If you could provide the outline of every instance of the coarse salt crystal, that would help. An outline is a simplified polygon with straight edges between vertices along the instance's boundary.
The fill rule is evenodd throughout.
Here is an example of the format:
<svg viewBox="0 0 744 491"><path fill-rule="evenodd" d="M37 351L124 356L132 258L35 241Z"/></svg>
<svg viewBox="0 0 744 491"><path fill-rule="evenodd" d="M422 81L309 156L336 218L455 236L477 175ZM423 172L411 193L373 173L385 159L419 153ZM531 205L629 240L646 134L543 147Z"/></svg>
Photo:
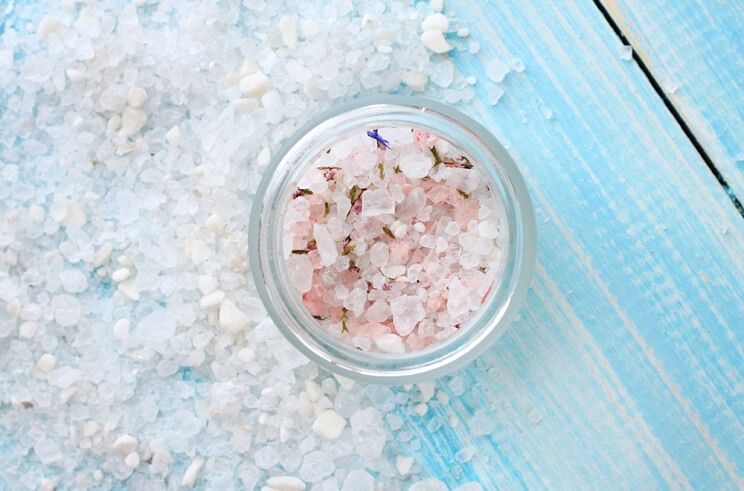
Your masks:
<svg viewBox="0 0 744 491"><path fill-rule="evenodd" d="M422 31L431 31L431 30L443 32L447 31L449 26L449 22L448 18L444 15L440 13L433 13L425 18L422 23Z"/></svg>
<svg viewBox="0 0 744 491"><path fill-rule="evenodd" d="M181 486L187 487L191 487L195 484L204 465L204 459L200 457L195 457L187 468L183 475L181 482Z"/></svg>
<svg viewBox="0 0 744 491"><path fill-rule="evenodd" d="M452 46L448 43L443 34L440 30L426 30L420 37L422 43L430 50L438 54L442 54L451 50Z"/></svg>

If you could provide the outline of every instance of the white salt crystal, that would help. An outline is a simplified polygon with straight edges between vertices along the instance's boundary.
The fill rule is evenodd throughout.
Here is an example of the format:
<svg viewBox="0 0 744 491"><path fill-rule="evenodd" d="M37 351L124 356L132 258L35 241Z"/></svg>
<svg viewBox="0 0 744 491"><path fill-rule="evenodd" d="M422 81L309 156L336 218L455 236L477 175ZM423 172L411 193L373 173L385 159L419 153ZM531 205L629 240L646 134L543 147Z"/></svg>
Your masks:
<svg viewBox="0 0 744 491"><path fill-rule="evenodd" d="M374 338L374 345L383 352L394 354L400 354L405 352L405 346L401 337L395 334L387 333Z"/></svg>
<svg viewBox="0 0 744 491"><path fill-rule="evenodd" d="M111 277L113 281L118 283L122 282L126 280L131 276L131 272L129 268L125 267L116 270L112 273Z"/></svg>
<svg viewBox="0 0 744 491"><path fill-rule="evenodd" d="M69 269L64 271L63 271L60 278L65 291L73 293L78 293L87 289L88 285L87 277L82 271L75 269Z"/></svg>
<svg viewBox="0 0 744 491"><path fill-rule="evenodd" d="M390 307L384 299L374 301L367 310L365 314L368 321L373 322L383 322L390 318L391 314Z"/></svg>
<svg viewBox="0 0 744 491"><path fill-rule="evenodd" d="M623 45L620 49L620 58L625 61L629 61L632 60L633 50L631 46L627 45Z"/></svg>
<svg viewBox="0 0 744 491"><path fill-rule="evenodd" d="M238 308L233 302L228 299L224 299L220 305L219 314L219 319L220 327L233 334L237 334L246 328L251 322L247 315Z"/></svg>
<svg viewBox="0 0 744 491"><path fill-rule="evenodd" d="M84 424L83 431L83 436L88 438L94 435L100 431L101 426L98 422L90 420L92 421L88 421Z"/></svg>
<svg viewBox="0 0 744 491"><path fill-rule="evenodd" d="M19 327L19 336L23 338L32 338L36 333L38 329L38 322L28 321L22 323Z"/></svg>
<svg viewBox="0 0 744 491"><path fill-rule="evenodd" d="M502 81L510 70L509 66L501 60L497 58L492 58L486 62L485 72L488 78L494 82L498 83Z"/></svg>
<svg viewBox="0 0 744 491"><path fill-rule="evenodd" d="M111 242L106 242L97 251L94 256L92 265L95 267L101 266L107 262L113 249Z"/></svg>
<svg viewBox="0 0 744 491"><path fill-rule="evenodd" d="M424 19L421 25L422 31L436 31L445 32L449 27L449 22L448 18L444 15L440 13L433 13Z"/></svg>
<svg viewBox="0 0 744 491"><path fill-rule="evenodd" d="M200 300L199 304L202 309L207 309L221 304L225 298L225 294L222 290L217 290L203 296Z"/></svg>
<svg viewBox="0 0 744 491"><path fill-rule="evenodd" d="M417 384L420 391L421 402L428 402L434 395L436 387L435 382L431 381L422 382Z"/></svg>
<svg viewBox="0 0 744 491"><path fill-rule="evenodd" d="M121 117L121 133L125 136L132 136L141 130L147 122L147 114L142 110L137 108L127 107L123 110Z"/></svg>
<svg viewBox="0 0 744 491"><path fill-rule="evenodd" d="M429 156L420 152L411 152L400 157L399 163L400 170L409 178L416 179L426 177L433 166L435 161Z"/></svg>
<svg viewBox="0 0 744 491"><path fill-rule="evenodd" d="M492 220L488 219L479 222L478 227L478 234L482 237L489 239L496 239L499 235L499 229L497 224Z"/></svg>
<svg viewBox="0 0 744 491"><path fill-rule="evenodd" d="M131 452L125 457L124 462L127 467L132 468L136 468L140 463L140 458L137 452Z"/></svg>
<svg viewBox="0 0 744 491"><path fill-rule="evenodd" d="M210 275L200 275L197 280L197 285L202 294L206 295L212 292L217 289L218 284L217 280Z"/></svg>
<svg viewBox="0 0 744 491"><path fill-rule="evenodd" d="M45 38L55 31L63 24L59 19L51 17L44 17L39 23L36 32L41 38Z"/></svg>
<svg viewBox="0 0 744 491"><path fill-rule="evenodd" d="M74 68L67 68L65 73L70 82L75 83L83 80L85 76L85 72Z"/></svg>
<svg viewBox="0 0 744 491"><path fill-rule="evenodd" d="M504 94L503 90L500 86L493 84L488 84L486 87L486 102L490 105L496 105L500 100Z"/></svg>
<svg viewBox="0 0 744 491"><path fill-rule="evenodd" d="M463 27L458 29L457 32L458 37L466 37L470 35L469 29Z"/></svg>
<svg viewBox="0 0 744 491"><path fill-rule="evenodd" d="M447 310L448 314L453 317L458 317L470 311L472 306L471 297L471 293L456 276L450 280L448 287Z"/></svg>
<svg viewBox="0 0 744 491"><path fill-rule="evenodd" d="M429 5L430 8L434 11L441 11L443 8L443 0L430 0Z"/></svg>
<svg viewBox="0 0 744 491"><path fill-rule="evenodd" d="M155 350L159 352L163 352L168 341L173 335L176 329L176 322L171 312L162 308L157 308L140 320L136 327L135 333L137 340L147 347Z"/></svg>
<svg viewBox="0 0 744 491"><path fill-rule="evenodd" d="M46 353L40 357L36 364L36 368L40 371L44 373L49 373L55 368L56 364L56 358L52 354Z"/></svg>
<svg viewBox="0 0 744 491"><path fill-rule="evenodd" d="M139 108L143 105L147 98L147 91L141 87L133 86L129 88L127 95L127 102L130 107L135 108Z"/></svg>
<svg viewBox="0 0 744 491"><path fill-rule="evenodd" d="M181 130L178 126L174 126L166 132L165 137L167 142L171 145L175 147L179 146L184 142L184 138L183 134Z"/></svg>
<svg viewBox="0 0 744 491"><path fill-rule="evenodd" d="M304 491L306 487L305 483L299 478L292 476L274 476L267 479L268 486L277 491Z"/></svg>
<svg viewBox="0 0 744 491"><path fill-rule="evenodd" d="M410 471L415 460L411 457L405 456L398 456L395 463L398 473L402 476L408 475Z"/></svg>
<svg viewBox="0 0 744 491"><path fill-rule="evenodd" d="M426 30L420 37L422 43L430 50L438 54L446 53L452 49L452 46L447 41L441 31L437 30Z"/></svg>
<svg viewBox="0 0 744 491"><path fill-rule="evenodd" d="M48 465L58 461L62 460L63 456L62 452L58 444L54 441L48 438L42 438L33 445L34 452L41 462L43 464ZM53 485L51 487L53 490Z"/></svg>
<svg viewBox="0 0 744 491"><path fill-rule="evenodd" d="M314 237L316 241L317 249L320 255L321 261L324 266L329 266L335 263L338 256L338 251L336 245L336 243L332 237L326 225L316 223L313 227Z"/></svg>
<svg viewBox="0 0 744 491"><path fill-rule="evenodd" d="M264 168L269 165L271 157L271 153L269 147L263 147L257 156L256 163L259 168Z"/></svg>
<svg viewBox="0 0 744 491"><path fill-rule="evenodd" d="M127 340L129 336L130 321L127 319L118 319L114 325L113 329L113 333L115 337L119 340Z"/></svg>
<svg viewBox="0 0 744 491"><path fill-rule="evenodd" d="M313 267L308 255L300 255L292 254L287 261L288 271L289 277L292 283L299 293L304 293L310 290L312 286Z"/></svg>
<svg viewBox="0 0 744 491"><path fill-rule="evenodd" d="M348 473L343 483L341 491L365 491L374 490L376 486L376 481L369 473L363 470L355 469Z"/></svg>
<svg viewBox="0 0 744 491"><path fill-rule="evenodd" d="M329 409L321 413L313 424L312 429L315 434L317 434L323 438L330 440L339 438L346 425L345 419L337 413L331 409Z"/></svg>
<svg viewBox="0 0 744 491"><path fill-rule="evenodd" d="M376 242L369 250L369 257L370 261L374 266L378 267L382 267L386 265L388 261L389 255L389 248L387 244L383 242Z"/></svg>
<svg viewBox="0 0 744 491"><path fill-rule="evenodd" d="M396 332L402 336L410 334L418 323L426 317L426 311L421 301L418 297L410 295L401 295L390 301L390 306L393 317L393 321Z"/></svg>
<svg viewBox="0 0 744 491"><path fill-rule="evenodd" d="M137 439L132 436L127 434L123 434L116 439L112 446L115 451L123 455L127 455L136 450L138 443Z"/></svg>
<svg viewBox="0 0 744 491"><path fill-rule="evenodd" d="M190 464L184 473L181 482L181 486L188 487L192 487L195 483L201 471L204 464L204 460L200 457L195 457Z"/></svg>
<svg viewBox="0 0 744 491"><path fill-rule="evenodd" d="M424 91L428 82L428 74L418 71L405 71L402 76L402 81L413 90L419 92Z"/></svg>
<svg viewBox="0 0 744 491"><path fill-rule="evenodd" d="M240 80L239 86L242 93L251 97L259 98L269 91L272 87L270 79L266 76L264 72L260 70L256 72L245 76Z"/></svg>
<svg viewBox="0 0 744 491"><path fill-rule="evenodd" d="M298 35L297 30L297 19L293 16L282 16L279 20L278 25L281 35L283 41L286 46L291 49L295 49L297 46L297 39Z"/></svg>

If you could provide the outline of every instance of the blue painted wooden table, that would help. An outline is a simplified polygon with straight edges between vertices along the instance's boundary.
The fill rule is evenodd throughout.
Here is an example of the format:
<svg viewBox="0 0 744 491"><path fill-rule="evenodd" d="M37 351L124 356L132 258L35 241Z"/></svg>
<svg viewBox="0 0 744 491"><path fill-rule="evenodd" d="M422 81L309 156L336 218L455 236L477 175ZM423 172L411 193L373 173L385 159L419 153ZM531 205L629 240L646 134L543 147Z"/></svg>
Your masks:
<svg viewBox="0 0 744 491"><path fill-rule="evenodd" d="M403 405L395 409L403 420L396 451L414 457L424 476L438 477L450 487L474 480L487 489L744 489L744 220L738 205L744 197L744 6L741 2L663 1L546 2L446 0L446 7L469 29L471 38L480 44L481 58L454 53L451 58L462 73L487 80L483 59L522 60L524 71L511 71L503 82L504 96L494 106L484 83L475 84L476 100L462 109L484 123L507 147L524 172L536 210L539 242L536 275L521 314L498 344L473 365L437 383L440 393L423 416ZM637 58L628 58L620 34L633 45Z"/></svg>
<svg viewBox="0 0 744 491"><path fill-rule="evenodd" d="M422 446L421 455L432 469L453 484L461 480L453 471L480 480L486 489L664 489L741 489L744 485L743 375L744 283L744 222L734 203L634 59L622 55L622 42L598 7L591 2L473 2L454 0L447 4L460 14L485 52L504 59L521 58L526 70L506 76L504 98L494 107L479 103L472 112L502 140L522 167L537 210L539 244L537 275L520 318L485 358L460 374L455 388L446 385L460 425L430 435L420 418L412 416ZM682 117L731 186L730 194L741 199L741 147L744 133L743 6L737 2L650 2L611 2L610 10L624 30L632 19L632 30L626 34L668 90ZM452 466L462 445L472 445L479 453L467 464ZM484 66L463 57L457 65L465 74L484 75ZM449 408L442 407L432 417L445 417Z"/></svg>

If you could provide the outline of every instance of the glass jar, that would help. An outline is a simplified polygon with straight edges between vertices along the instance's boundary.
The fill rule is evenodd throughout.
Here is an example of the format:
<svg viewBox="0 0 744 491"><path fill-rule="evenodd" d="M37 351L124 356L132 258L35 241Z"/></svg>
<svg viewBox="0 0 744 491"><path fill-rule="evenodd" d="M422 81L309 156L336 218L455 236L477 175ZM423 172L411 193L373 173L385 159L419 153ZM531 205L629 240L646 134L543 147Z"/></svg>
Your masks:
<svg viewBox="0 0 744 491"><path fill-rule="evenodd" d="M381 96L347 102L315 118L295 135L272 160L258 189L250 218L249 241L251 268L257 289L269 315L287 339L306 356L330 370L353 379L381 383L410 383L440 376L470 362L487 348L504 332L526 294L533 273L536 250L536 236L533 209L523 178L513 160L499 142L482 126L463 114L445 105L422 98L399 96ZM283 232L284 212L299 179L318 154L347 132L373 129L388 126L401 126L419 128L440 135L458 147L481 172L502 198L508 231L502 263L503 272L500 284L495 285L474 317L453 336L422 350L395 355L362 351L331 337L320 329L290 283L283 253Z"/></svg>

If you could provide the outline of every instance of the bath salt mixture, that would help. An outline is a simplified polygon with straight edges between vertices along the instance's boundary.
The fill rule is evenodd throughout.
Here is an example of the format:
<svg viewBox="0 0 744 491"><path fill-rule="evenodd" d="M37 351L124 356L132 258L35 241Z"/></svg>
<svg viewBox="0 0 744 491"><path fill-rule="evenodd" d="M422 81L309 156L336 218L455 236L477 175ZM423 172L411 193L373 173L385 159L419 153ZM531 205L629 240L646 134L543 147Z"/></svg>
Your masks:
<svg viewBox="0 0 744 491"><path fill-rule="evenodd" d="M499 279L506 223L499 197L489 185L477 162L472 162L454 145L444 138L418 128L390 127L355 132L340 139L314 160L292 193L285 216L285 255L291 282L301 296L304 305L322 329L362 350L397 354L419 350L455 335L473 318Z"/></svg>
<svg viewBox="0 0 744 491"><path fill-rule="evenodd" d="M433 472L421 454L453 450L442 461L452 462L457 448L441 442L451 388L446 383L390 388L357 383L322 370L292 347L269 318L252 281L248 256L248 219L258 183L277 148L313 115L349 98L384 93L419 94L450 104L468 103L493 82L459 73L453 59L476 63L477 43L443 1L267 0L116 0L40 2L3 2L0 12L0 489L254 489L351 491L359 483L395 491L438 478L454 489L474 472L458 463L450 474ZM356 292L349 297L349 320L366 314L383 324L388 305L366 301ZM329 262L337 231L321 220L315 237ZM380 244L369 257L395 276L389 239L387 255ZM361 196L383 216L391 210L383 195L365 191ZM393 331L377 343L401 346ZM396 138L379 130L395 152ZM414 160L400 167L413 173L419 166ZM386 180L396 172L385 164ZM427 439L415 436L426 426ZM403 231L389 223L392 235Z"/></svg>

